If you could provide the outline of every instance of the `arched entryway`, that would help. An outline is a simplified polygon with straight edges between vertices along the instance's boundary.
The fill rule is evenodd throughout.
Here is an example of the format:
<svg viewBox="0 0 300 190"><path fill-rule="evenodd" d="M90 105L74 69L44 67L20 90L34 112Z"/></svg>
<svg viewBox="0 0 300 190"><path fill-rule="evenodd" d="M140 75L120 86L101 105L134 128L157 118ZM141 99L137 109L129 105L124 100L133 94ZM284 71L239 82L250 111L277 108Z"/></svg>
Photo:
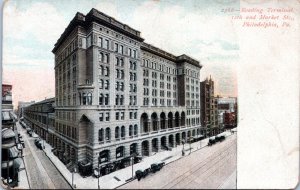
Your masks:
<svg viewBox="0 0 300 190"><path fill-rule="evenodd" d="M156 138L152 139L152 152L158 152L158 140L159 139Z"/></svg>
<svg viewBox="0 0 300 190"><path fill-rule="evenodd" d="M166 127L166 116L164 112L163 111L160 115L160 125L161 129L165 129Z"/></svg>
<svg viewBox="0 0 300 190"><path fill-rule="evenodd" d="M156 113L154 113L156 112L152 113L151 118L152 125L152 129L153 131L157 131L158 129L158 117Z"/></svg>
<svg viewBox="0 0 300 190"><path fill-rule="evenodd" d="M175 127L179 127L180 125L180 119L179 112L176 112L175 115Z"/></svg>
<svg viewBox="0 0 300 190"><path fill-rule="evenodd" d="M149 148L149 141L146 140L142 142L142 156L149 156L150 155Z"/></svg>
<svg viewBox="0 0 300 190"><path fill-rule="evenodd" d="M146 133L149 132L148 120L148 116L147 113L143 113L141 116L141 120L140 123L141 127L141 131L142 133Z"/></svg>
<svg viewBox="0 0 300 190"><path fill-rule="evenodd" d="M173 113L171 112L169 112L168 117L168 128L173 128Z"/></svg>
<svg viewBox="0 0 300 190"><path fill-rule="evenodd" d="M171 135L170 134L168 138L169 140L169 147L174 147L174 135L172 134Z"/></svg>

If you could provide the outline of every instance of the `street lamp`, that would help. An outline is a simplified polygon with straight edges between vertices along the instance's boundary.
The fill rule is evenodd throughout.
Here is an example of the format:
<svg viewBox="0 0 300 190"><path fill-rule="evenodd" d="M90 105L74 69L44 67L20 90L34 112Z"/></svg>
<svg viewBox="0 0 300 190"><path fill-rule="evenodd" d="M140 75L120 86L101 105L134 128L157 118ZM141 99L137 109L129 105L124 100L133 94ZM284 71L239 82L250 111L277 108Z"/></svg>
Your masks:
<svg viewBox="0 0 300 190"><path fill-rule="evenodd" d="M76 185L74 183L74 173L78 172L77 171L75 166L72 172L72 188L76 188Z"/></svg>
<svg viewBox="0 0 300 190"><path fill-rule="evenodd" d="M134 157L136 157L136 153L134 153L136 152L132 153L131 157L132 163L132 180L133 178L133 169L134 161Z"/></svg>
<svg viewBox="0 0 300 190"><path fill-rule="evenodd" d="M182 152L182 156L184 156L185 155L184 148L185 141L183 139L182 141L183 147Z"/></svg>

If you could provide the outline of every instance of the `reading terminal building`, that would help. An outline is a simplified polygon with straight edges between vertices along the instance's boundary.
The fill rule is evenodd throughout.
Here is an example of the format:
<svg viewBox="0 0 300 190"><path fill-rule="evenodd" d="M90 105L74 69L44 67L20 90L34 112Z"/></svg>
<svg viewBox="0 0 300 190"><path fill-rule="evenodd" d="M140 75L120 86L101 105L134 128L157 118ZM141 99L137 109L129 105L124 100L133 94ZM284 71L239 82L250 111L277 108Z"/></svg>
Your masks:
<svg viewBox="0 0 300 190"><path fill-rule="evenodd" d="M53 151L71 171L77 166L81 175L87 175L100 165L102 175L124 167L130 164L130 158L134 155L136 161L145 156L150 156L155 152L170 150L183 142L197 141L203 136L200 119L200 70L202 66L199 62L186 55L177 56L146 43L138 31L95 9L91 9L87 15L80 13L76 14L56 43L52 51L55 55L55 98L31 105L24 109L25 123L46 140L53 147ZM49 105L56 106L52 120L49 116L53 114L53 109L49 109ZM48 105L43 113L43 103Z"/></svg>

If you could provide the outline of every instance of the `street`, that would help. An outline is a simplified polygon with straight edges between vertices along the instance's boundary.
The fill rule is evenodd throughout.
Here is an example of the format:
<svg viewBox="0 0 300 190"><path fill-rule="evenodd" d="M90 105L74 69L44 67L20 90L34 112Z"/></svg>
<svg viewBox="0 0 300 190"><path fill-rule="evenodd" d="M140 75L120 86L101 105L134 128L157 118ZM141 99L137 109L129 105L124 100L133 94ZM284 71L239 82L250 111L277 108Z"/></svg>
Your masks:
<svg viewBox="0 0 300 190"><path fill-rule="evenodd" d="M228 137L225 141L216 144L210 147L205 147L199 151L196 151L191 154L184 157L165 166L162 170L143 178L139 181L135 180L119 187L123 189L145 189L149 188L170 189L174 188L179 189L185 189L190 188L199 189L236 188L236 151L237 147L236 142L236 134Z"/></svg>
<svg viewBox="0 0 300 190"><path fill-rule="evenodd" d="M19 123L16 123L17 127L25 142L25 148L23 150L25 165L27 170L30 187L33 189L71 189L71 186L66 182L64 178L49 159L42 150L40 150L35 146L34 142L34 138L29 136L26 132L26 130L21 127ZM27 180L26 178L20 180Z"/></svg>

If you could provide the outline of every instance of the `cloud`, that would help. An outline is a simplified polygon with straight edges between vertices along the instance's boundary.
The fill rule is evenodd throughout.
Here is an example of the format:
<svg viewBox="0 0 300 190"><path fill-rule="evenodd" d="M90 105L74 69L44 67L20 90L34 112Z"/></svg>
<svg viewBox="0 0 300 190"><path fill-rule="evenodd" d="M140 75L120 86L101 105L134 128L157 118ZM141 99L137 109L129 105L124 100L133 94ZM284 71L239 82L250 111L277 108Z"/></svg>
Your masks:
<svg viewBox="0 0 300 190"><path fill-rule="evenodd" d="M3 11L3 21L4 33L6 37L10 37L16 39L25 39L29 38L35 39L43 43L50 44L54 44L59 37L63 30L67 25L67 23L64 18L52 4L45 2L40 2L34 3L29 7L25 10L20 10L20 5L17 4L22 2L18 1L8 1L5 5Z"/></svg>

